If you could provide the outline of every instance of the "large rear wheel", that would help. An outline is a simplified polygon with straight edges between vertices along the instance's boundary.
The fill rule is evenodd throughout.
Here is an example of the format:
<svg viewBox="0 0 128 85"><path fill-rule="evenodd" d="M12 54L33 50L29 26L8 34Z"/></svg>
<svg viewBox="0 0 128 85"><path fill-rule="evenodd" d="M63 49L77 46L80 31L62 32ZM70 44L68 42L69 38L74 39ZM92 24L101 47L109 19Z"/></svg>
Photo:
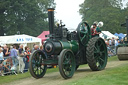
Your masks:
<svg viewBox="0 0 128 85"><path fill-rule="evenodd" d="M59 56L59 61L58 66L59 64L59 69L60 73L63 78L67 79L72 77L75 71L76 65L75 61L75 57L72 51L67 49L66 49L62 50L62 51Z"/></svg>
<svg viewBox="0 0 128 85"><path fill-rule="evenodd" d="M86 52L87 56L86 54L88 64L91 69L91 70L96 71L101 70L105 68L107 63L107 48L105 43L103 39L99 37L93 37L95 38L91 38L88 43L87 47L86 51L87 50Z"/></svg>
<svg viewBox="0 0 128 85"><path fill-rule="evenodd" d="M44 53L40 50L37 50L33 52L30 57L29 63L29 67L30 73L34 78L39 79L37 78L42 78L45 74L46 73L47 65L42 65L42 63L44 60L45 58L46 60L46 57Z"/></svg>

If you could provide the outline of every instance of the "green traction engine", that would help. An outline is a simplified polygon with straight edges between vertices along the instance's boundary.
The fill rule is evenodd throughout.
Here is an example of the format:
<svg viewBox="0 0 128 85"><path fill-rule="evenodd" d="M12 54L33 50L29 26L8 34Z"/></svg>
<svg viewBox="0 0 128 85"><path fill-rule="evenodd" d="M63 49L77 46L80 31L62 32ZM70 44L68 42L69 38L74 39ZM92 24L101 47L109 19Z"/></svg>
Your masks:
<svg viewBox="0 0 128 85"><path fill-rule="evenodd" d="M107 63L107 50L106 45L103 39L99 37L97 37L91 38L91 31L89 25L85 22L78 23L80 24L78 26L76 30L77 31L69 32L67 28L63 27L65 26L61 24L59 24L56 26L54 26L54 10L53 8L49 8L48 11L49 24L49 28L50 34L48 35L49 39L47 40L46 41L44 45L44 52L40 50L38 50L34 51L30 57L29 65L29 69L31 74L34 78L41 78L45 75L47 68L48 65L58 65L61 76L65 79L71 78L79 66L79 65L88 64L92 71L97 71L101 70L105 68Z"/></svg>

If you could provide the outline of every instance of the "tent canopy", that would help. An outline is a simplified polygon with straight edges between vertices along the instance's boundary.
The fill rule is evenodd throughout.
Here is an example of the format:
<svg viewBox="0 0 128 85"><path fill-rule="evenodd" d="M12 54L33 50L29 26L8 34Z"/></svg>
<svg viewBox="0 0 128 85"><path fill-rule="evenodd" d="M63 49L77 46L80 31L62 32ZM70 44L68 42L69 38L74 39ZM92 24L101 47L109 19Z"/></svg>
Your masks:
<svg viewBox="0 0 128 85"><path fill-rule="evenodd" d="M14 44L27 43L32 43L37 42L41 43L41 39L36 37L31 36L23 34L22 35L18 35L4 36L0 36L0 43L3 44Z"/></svg>
<svg viewBox="0 0 128 85"><path fill-rule="evenodd" d="M126 35L122 33L117 34L119 33L115 33L114 35L119 37L120 40L124 38Z"/></svg>
<svg viewBox="0 0 128 85"><path fill-rule="evenodd" d="M113 35L117 36L120 34L116 33Z"/></svg>
<svg viewBox="0 0 128 85"><path fill-rule="evenodd" d="M121 34L120 32L119 37L123 37L122 38L126 36L122 33Z"/></svg>
<svg viewBox="0 0 128 85"><path fill-rule="evenodd" d="M100 35L100 37L102 37L104 39L112 39L113 36L116 40L117 39L119 38L108 31L102 31Z"/></svg>
<svg viewBox="0 0 128 85"><path fill-rule="evenodd" d="M37 37L43 40L42 41L42 42L46 40L48 38L46 37L45 36L45 35L49 35L49 31L44 31Z"/></svg>

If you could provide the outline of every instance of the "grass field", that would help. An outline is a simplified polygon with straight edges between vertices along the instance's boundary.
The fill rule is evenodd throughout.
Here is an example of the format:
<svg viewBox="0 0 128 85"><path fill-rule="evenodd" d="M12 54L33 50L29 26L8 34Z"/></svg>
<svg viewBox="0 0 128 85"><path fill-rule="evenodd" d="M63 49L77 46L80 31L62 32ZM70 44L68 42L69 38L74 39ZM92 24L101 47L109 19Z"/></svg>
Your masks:
<svg viewBox="0 0 128 85"><path fill-rule="evenodd" d="M76 81L76 80L72 82L64 84L65 85L128 85L128 65L125 65L120 67L114 68L110 69L112 70L108 69L110 70L106 70L102 72L92 75L88 75L84 78L80 79Z"/></svg>
<svg viewBox="0 0 128 85"><path fill-rule="evenodd" d="M83 78L64 84L67 85L128 85L127 78L128 80L128 65L126 64L118 67L114 67L110 69L105 69L104 71L96 72L98 73L91 75L93 74L90 74L88 75ZM28 78L32 76L29 74L31 73L27 72L23 74L14 75L10 75L4 76L5 77L0 76L0 84L2 84L11 82L16 81L22 79ZM47 70L47 74L50 73L59 71L58 68L53 68L55 69L49 69ZM118 61L117 56L112 57L108 58L108 62L117 61L117 59ZM84 66L86 65L81 65L80 68ZM87 64L86 66L88 66Z"/></svg>
<svg viewBox="0 0 128 85"><path fill-rule="evenodd" d="M118 67L114 67L110 69L105 69L105 70L92 75L93 74L88 75L85 77L81 79L78 79L76 82L76 80L69 83L63 84L66 85L128 85L128 64L123 64L125 65L122 65ZM116 56L114 57L112 57L108 59L108 63L109 62L113 61L118 60Z"/></svg>

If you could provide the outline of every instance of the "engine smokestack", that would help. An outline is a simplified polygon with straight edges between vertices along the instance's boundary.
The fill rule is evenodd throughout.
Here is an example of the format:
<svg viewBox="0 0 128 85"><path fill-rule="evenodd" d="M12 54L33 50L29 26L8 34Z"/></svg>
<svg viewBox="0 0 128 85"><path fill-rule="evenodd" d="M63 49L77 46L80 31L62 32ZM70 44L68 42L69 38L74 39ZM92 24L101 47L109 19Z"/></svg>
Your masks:
<svg viewBox="0 0 128 85"><path fill-rule="evenodd" d="M54 26L54 8L48 8L48 16L49 24L49 28L50 34L53 34Z"/></svg>

